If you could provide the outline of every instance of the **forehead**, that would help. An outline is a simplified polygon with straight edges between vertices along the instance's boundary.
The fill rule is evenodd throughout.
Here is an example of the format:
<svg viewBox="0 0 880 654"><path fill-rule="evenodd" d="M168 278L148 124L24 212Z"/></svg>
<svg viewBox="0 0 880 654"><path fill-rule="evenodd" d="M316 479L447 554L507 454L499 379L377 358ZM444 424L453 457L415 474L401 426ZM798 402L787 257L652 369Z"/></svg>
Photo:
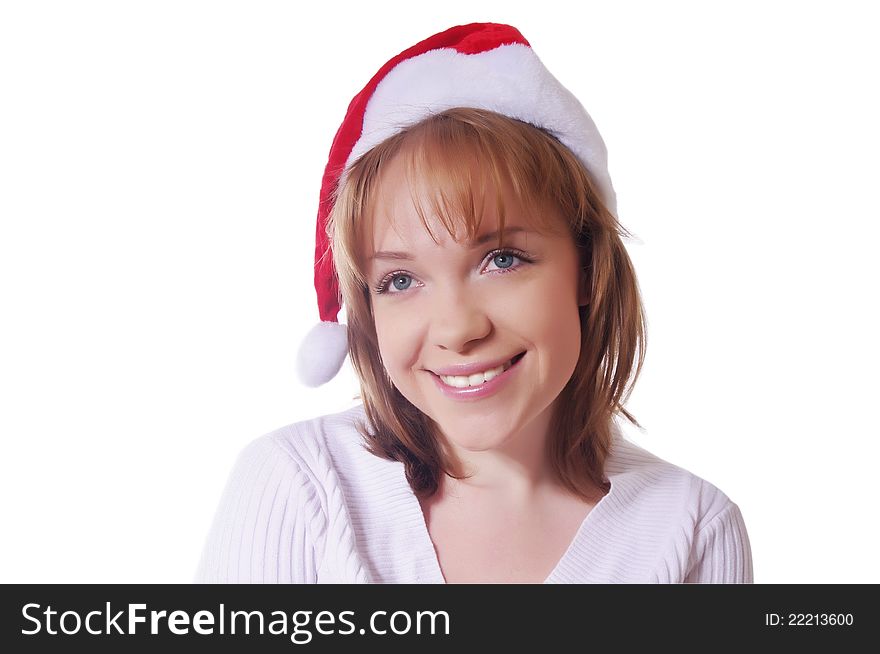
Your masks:
<svg viewBox="0 0 880 654"><path fill-rule="evenodd" d="M565 232L565 225L560 216L550 216L552 208L530 196L520 197L509 182L496 183L487 175L478 170L441 171L437 174L424 174L405 157L397 156L384 167L376 186L371 209L368 213L363 246L368 262L379 251L438 246L449 247L457 244L466 247L515 234Z"/></svg>

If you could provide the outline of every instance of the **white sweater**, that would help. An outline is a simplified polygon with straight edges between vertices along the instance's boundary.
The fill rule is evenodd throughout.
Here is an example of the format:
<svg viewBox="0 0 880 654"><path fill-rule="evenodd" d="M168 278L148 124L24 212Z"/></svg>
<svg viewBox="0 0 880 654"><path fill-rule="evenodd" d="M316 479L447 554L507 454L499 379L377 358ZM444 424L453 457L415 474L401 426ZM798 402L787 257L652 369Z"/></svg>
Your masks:
<svg viewBox="0 0 880 654"><path fill-rule="evenodd" d="M345 411L284 427L254 440L241 452L224 491L194 579L198 583L445 583L418 500L405 479L403 464L369 454L353 424L365 416L362 405ZM613 446L604 471L611 484L610 492L590 511L571 544L544 583L752 583L753 575L749 538L738 506L712 484L655 456L624 438L615 424Z"/></svg>

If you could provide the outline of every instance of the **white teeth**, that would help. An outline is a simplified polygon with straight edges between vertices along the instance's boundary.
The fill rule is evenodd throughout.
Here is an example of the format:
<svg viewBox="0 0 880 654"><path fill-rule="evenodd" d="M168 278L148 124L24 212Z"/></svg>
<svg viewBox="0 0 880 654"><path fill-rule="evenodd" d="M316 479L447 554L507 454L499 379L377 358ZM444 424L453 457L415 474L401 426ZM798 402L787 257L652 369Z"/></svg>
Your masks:
<svg viewBox="0 0 880 654"><path fill-rule="evenodd" d="M501 366L479 373L468 376L450 376L440 375L441 380L447 385L459 388L464 388L470 386L476 386L486 382L501 374L511 366L510 361Z"/></svg>

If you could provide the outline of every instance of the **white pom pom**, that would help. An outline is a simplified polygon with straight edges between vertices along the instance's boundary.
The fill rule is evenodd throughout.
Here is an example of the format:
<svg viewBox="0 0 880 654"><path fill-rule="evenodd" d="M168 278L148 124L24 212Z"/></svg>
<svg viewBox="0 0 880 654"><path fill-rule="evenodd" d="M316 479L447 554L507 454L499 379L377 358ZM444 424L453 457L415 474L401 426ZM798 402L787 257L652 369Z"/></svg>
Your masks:
<svg viewBox="0 0 880 654"><path fill-rule="evenodd" d="M297 359L297 368L299 377L302 383L310 387L317 387L327 382L337 374L341 367L348 352L347 331L346 325L328 321L322 321L314 326L308 333L301 343Z"/></svg>

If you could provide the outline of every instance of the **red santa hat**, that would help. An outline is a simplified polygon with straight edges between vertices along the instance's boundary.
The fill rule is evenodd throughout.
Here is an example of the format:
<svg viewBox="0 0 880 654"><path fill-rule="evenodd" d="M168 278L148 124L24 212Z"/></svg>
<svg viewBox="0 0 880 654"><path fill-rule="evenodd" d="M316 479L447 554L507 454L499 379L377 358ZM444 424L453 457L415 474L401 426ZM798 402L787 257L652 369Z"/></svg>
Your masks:
<svg viewBox="0 0 880 654"><path fill-rule="evenodd" d="M334 377L341 368L348 350L346 326L338 323L341 299L326 229L334 189L343 182L353 161L392 135L434 114L456 107L487 109L545 129L570 149L584 164L602 200L611 212L616 214L616 199L607 168L607 151L596 126L580 102L545 68L521 33L512 26L493 23L475 23L453 27L421 41L389 60L353 99L333 141L322 182L317 216L314 279L321 322L311 329L300 346L297 365L301 381L308 386L320 386Z"/></svg>

